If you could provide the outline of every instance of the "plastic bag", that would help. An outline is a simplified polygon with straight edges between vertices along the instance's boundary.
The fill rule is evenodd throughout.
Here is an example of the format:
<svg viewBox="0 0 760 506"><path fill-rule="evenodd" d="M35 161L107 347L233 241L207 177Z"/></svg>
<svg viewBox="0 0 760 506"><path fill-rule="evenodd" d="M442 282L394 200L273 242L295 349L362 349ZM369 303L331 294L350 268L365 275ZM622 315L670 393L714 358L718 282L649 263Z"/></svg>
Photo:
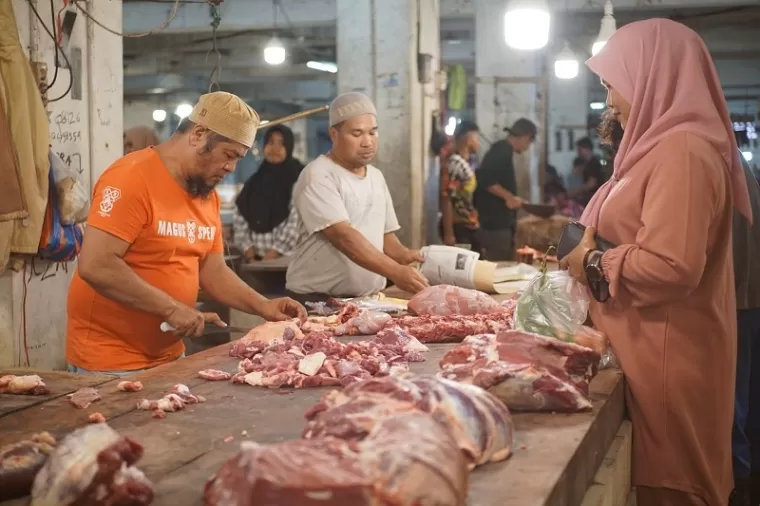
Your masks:
<svg viewBox="0 0 760 506"><path fill-rule="evenodd" d="M525 331L573 342L573 337L576 331L586 322L590 300L586 289L570 277L566 271L553 271L538 274L523 292L517 302L515 314L515 324L518 329Z"/></svg>
<svg viewBox="0 0 760 506"><path fill-rule="evenodd" d="M89 193L85 188L76 170L69 167L54 153L51 151L49 155L51 169L55 182L55 186L57 193L57 203L60 221L62 225L70 225L85 222L87 218L89 210Z"/></svg>

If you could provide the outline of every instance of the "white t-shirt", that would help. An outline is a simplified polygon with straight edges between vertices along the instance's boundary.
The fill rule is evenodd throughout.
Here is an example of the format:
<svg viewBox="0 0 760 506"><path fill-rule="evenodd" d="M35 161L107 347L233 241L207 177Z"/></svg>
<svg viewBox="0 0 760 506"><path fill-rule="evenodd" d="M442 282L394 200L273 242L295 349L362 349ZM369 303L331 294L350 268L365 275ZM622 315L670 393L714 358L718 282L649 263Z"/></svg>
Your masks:
<svg viewBox="0 0 760 506"><path fill-rule="evenodd" d="M320 156L305 167L294 187L293 201L300 215L304 232L287 271L286 286L288 290L301 294L316 293L339 297L357 297L376 293L386 287L385 278L356 264L329 242L321 232L331 226L341 222L347 222L367 239L373 246L382 252L385 233L396 232L400 228L393 206L392 200L382 173L375 167L368 165L366 175L361 177L338 165L325 156Z"/></svg>

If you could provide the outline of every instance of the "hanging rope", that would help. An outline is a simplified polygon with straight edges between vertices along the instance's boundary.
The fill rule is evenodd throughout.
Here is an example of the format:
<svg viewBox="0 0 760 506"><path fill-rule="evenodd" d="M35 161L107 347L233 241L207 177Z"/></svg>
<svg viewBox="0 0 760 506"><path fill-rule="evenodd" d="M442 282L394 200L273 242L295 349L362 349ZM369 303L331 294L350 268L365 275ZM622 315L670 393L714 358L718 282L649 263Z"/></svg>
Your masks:
<svg viewBox="0 0 760 506"><path fill-rule="evenodd" d="M217 45L217 30L221 22L221 16L218 7L213 4L210 7L211 22L210 25L212 28L212 48L207 52L205 61L208 63L208 59L212 52L215 53L216 59L216 64L209 77L208 92L216 91L220 91L220 86L217 80L221 80L221 64L222 56Z"/></svg>

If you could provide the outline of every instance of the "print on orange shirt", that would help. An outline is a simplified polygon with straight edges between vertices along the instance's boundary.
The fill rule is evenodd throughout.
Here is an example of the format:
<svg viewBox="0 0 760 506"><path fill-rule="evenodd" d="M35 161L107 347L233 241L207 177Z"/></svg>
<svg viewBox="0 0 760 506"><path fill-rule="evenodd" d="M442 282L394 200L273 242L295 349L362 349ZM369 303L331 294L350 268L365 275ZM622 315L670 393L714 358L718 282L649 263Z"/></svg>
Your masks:
<svg viewBox="0 0 760 506"><path fill-rule="evenodd" d="M204 198L193 198L174 180L153 149L149 148L123 157L106 170L96 184L88 225L106 232L130 244L123 260L139 277L183 304L194 307L198 296L200 263L210 253L222 254L223 248L218 196L214 193ZM174 360L184 352L183 341L172 334L159 331L161 317L133 309L100 295L75 273L69 290L67 334L67 361L81 368L94 371L133 370L150 367Z"/></svg>

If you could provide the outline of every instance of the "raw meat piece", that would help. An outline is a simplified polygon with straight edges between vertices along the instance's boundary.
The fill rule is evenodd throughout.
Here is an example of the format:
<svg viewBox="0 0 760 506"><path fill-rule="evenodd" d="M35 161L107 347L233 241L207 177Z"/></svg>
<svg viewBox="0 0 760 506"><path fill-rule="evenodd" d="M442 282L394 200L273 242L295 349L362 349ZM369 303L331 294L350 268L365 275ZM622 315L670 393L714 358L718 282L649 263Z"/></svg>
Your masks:
<svg viewBox="0 0 760 506"><path fill-rule="evenodd" d="M124 392L140 392L143 388L143 384L139 381L122 381L117 385L117 389Z"/></svg>
<svg viewBox="0 0 760 506"><path fill-rule="evenodd" d="M501 311L496 313L462 316L464 315L436 316L407 316L395 319L389 326L397 326L403 329L423 343L439 343L458 342L468 336L489 333L495 333L514 328L514 314L513 309L505 308Z"/></svg>
<svg viewBox="0 0 760 506"><path fill-rule="evenodd" d="M410 336L390 336L390 332L379 340L341 343L328 332L307 334L301 339L285 338L270 343L258 353L240 362L237 373L232 377L232 383L273 388L289 387L302 388L345 385L374 376L394 374L408 369L408 362L424 361L419 342L416 347ZM394 342L387 345L382 339Z"/></svg>
<svg viewBox="0 0 760 506"><path fill-rule="evenodd" d="M49 434L45 432L33 436L28 440L23 440L0 448L0 502L25 496L29 494L36 475L54 449L57 441Z"/></svg>
<svg viewBox="0 0 760 506"><path fill-rule="evenodd" d="M392 317L386 313L368 311L364 310L360 310L360 312L343 324L336 326L333 330L334 335L338 336L347 335L373 335L382 329L386 324L392 320Z"/></svg>
<svg viewBox="0 0 760 506"><path fill-rule="evenodd" d="M306 413L308 422L303 432L303 437L308 439L330 437L358 441L366 437L377 423L389 417L394 418L400 413L418 410L430 414L452 435L458 446L473 465L504 460L512 453L513 425L509 411L497 398L480 388L432 376L407 374L403 376L368 380L353 384L341 391L332 391Z"/></svg>
<svg viewBox="0 0 760 506"><path fill-rule="evenodd" d="M303 333L299 327L299 322L295 320L279 322L268 322L256 327L239 340L233 342L230 351L230 356L242 358L249 358L263 350L271 342L282 341L286 336L290 339L299 339L303 338Z"/></svg>
<svg viewBox="0 0 760 506"><path fill-rule="evenodd" d="M200 377L209 381L222 381L229 380L232 376L231 374L223 371L212 369L208 369L199 371L198 374Z"/></svg>
<svg viewBox="0 0 760 506"><path fill-rule="evenodd" d="M105 417L100 413L98 412L93 412L95 413L91 413L88 417L88 421L91 423L105 423L106 421Z"/></svg>
<svg viewBox="0 0 760 506"><path fill-rule="evenodd" d="M431 315L445 316L454 315L464 315L487 314L501 311L501 307L494 298L482 292L449 285L435 285L427 288L415 295L408 303L409 310L420 316Z"/></svg>
<svg viewBox="0 0 760 506"><path fill-rule="evenodd" d="M24 395L46 395L50 393L49 389L45 385L41 377L37 375L26 375L22 376L10 375L0 376L0 393Z"/></svg>
<svg viewBox="0 0 760 506"><path fill-rule="evenodd" d="M134 465L143 454L143 447L128 437L122 437L106 424L94 424L75 430L62 440L36 476L32 489L30 506L139 506L151 504L153 497L153 484Z"/></svg>
<svg viewBox="0 0 760 506"><path fill-rule="evenodd" d="M178 384L173 386L172 390L162 398L157 400L153 400L143 399L137 403L137 410L154 411L153 416L157 418L164 418L166 412L175 412L184 409L186 405L201 403L206 401L205 397L193 395L185 384Z"/></svg>
<svg viewBox="0 0 760 506"><path fill-rule="evenodd" d="M403 329L397 326L392 326L377 332L377 336L372 342L376 344L388 345L401 347L405 352L425 352L429 351L429 348L420 342L420 341Z"/></svg>
<svg viewBox="0 0 760 506"><path fill-rule="evenodd" d="M552 338L514 330L492 335L469 336L463 343L448 352L441 361L441 377L473 384L489 391L504 402L510 409L522 411L557 411L570 412L588 409L592 407L589 397L589 382L597 373L600 356L596 351Z"/></svg>
<svg viewBox="0 0 760 506"><path fill-rule="evenodd" d="M72 405L80 409L85 409L91 405L94 402L101 400L101 397L97 389L89 387L84 387L71 394L67 394L67 398Z"/></svg>
<svg viewBox="0 0 760 506"><path fill-rule="evenodd" d="M449 435L427 415L418 412L406 414L379 422L366 440L358 444L332 439L289 441L265 447L243 441L240 453L225 463L206 484L204 497L206 506L252 506L258 504L279 504L291 506L341 505L362 506L398 505L463 506L466 496L468 475L464 459Z"/></svg>

